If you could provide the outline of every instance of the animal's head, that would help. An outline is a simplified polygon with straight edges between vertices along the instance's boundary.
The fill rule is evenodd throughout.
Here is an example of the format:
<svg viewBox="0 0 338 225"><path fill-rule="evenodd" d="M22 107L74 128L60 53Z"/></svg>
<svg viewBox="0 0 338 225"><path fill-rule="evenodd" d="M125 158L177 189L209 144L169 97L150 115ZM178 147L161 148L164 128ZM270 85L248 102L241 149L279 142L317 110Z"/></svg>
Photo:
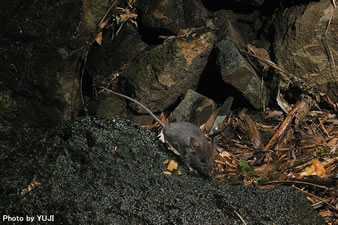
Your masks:
<svg viewBox="0 0 338 225"><path fill-rule="evenodd" d="M191 158L190 160L191 166L195 168L200 172L208 176L212 176L214 173L214 160L216 151L214 146L211 142L207 141L203 141L203 142L195 138L191 138L190 142L191 154Z"/></svg>

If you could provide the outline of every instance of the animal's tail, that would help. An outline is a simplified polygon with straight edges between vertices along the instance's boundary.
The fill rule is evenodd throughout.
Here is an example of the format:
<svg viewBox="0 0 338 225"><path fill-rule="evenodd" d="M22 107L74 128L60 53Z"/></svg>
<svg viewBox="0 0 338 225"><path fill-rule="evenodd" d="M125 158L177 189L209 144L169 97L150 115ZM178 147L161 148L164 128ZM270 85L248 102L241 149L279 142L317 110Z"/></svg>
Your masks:
<svg viewBox="0 0 338 225"><path fill-rule="evenodd" d="M102 89L107 91L118 96L129 100L137 104L145 110L163 127L165 127L165 124L155 115L146 107L143 104L132 98L123 94L119 93L107 88L101 86L98 88L102 88Z"/></svg>

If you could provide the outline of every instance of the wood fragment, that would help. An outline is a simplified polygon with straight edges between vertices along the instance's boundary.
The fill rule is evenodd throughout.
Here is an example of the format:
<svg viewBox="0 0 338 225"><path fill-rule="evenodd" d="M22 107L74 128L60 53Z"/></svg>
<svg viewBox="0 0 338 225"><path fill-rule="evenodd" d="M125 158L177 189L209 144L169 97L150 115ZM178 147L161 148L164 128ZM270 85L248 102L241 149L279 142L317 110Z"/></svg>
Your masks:
<svg viewBox="0 0 338 225"><path fill-rule="evenodd" d="M251 143L255 150L256 149L260 149L263 144L261 138L261 136L254 121L252 120L250 116L243 111L241 111L239 115L239 117L243 120L245 128L246 131Z"/></svg>
<svg viewBox="0 0 338 225"><path fill-rule="evenodd" d="M329 134L325 127L324 126L322 120L319 119L320 127L327 136L328 138L332 138Z"/></svg>
<svg viewBox="0 0 338 225"><path fill-rule="evenodd" d="M296 104L288 114L275 133L264 148L264 151L267 151L271 146L275 144L275 143L278 139L280 137L284 134L286 130L289 126L299 109L303 109L302 108L304 105L304 101L303 103L304 97L302 100L297 102ZM305 99L307 99L306 97Z"/></svg>
<svg viewBox="0 0 338 225"><path fill-rule="evenodd" d="M297 129L300 123L304 121L305 118L308 114L313 104L313 100L308 96L304 96L302 99L302 100L299 105L299 108L295 114L295 125L296 129Z"/></svg>

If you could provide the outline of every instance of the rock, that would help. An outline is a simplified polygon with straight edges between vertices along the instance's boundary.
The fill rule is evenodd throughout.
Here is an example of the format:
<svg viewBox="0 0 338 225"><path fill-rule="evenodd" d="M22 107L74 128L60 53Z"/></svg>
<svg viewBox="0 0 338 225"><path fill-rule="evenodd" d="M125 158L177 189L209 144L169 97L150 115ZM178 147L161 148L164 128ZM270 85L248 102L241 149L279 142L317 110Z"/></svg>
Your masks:
<svg viewBox="0 0 338 225"><path fill-rule="evenodd" d="M243 39L243 35L238 32L238 31L232 23L233 22L228 21L224 26L225 26L225 30L224 31L220 36L222 39L231 41L231 42L235 44L236 47L240 49L244 49L246 47L246 43Z"/></svg>
<svg viewBox="0 0 338 225"><path fill-rule="evenodd" d="M229 9L229 8L237 12L245 13L249 13L253 11L258 9L259 7L263 5L264 1L265 0L211 0L207 1L203 1L205 2L205 6L209 9L217 10L218 9L222 9L226 8Z"/></svg>
<svg viewBox="0 0 338 225"><path fill-rule="evenodd" d="M211 123L211 119L209 123L209 120L205 127L208 132L209 130L209 136L215 135L216 133L220 132L225 120L229 115L231 111L231 109L234 99L232 96L229 96L224 102L220 108L219 106L219 108L214 116L215 116L212 124Z"/></svg>
<svg viewBox="0 0 338 225"><path fill-rule="evenodd" d="M141 102L151 110L157 112L163 111L172 105L177 102L178 98L184 94L187 89L196 89L200 76L204 69L207 63L209 54L213 47L216 37L214 33L210 31L203 31L193 37L185 38L169 39L163 44L152 48L138 56L121 74L121 78L124 89L128 96L130 96ZM132 108L139 113L145 112L138 105L131 104Z"/></svg>
<svg viewBox="0 0 338 225"><path fill-rule="evenodd" d="M181 29L193 27L199 27L205 25L205 20L209 13L205 8L200 0L175 0L171 1L159 0L138 0L136 3L141 22L141 26L157 30L165 31L174 34L178 34Z"/></svg>
<svg viewBox="0 0 338 225"><path fill-rule="evenodd" d="M65 120L69 120L77 114L82 103L80 94L79 63L87 42L96 30L96 25L105 12L110 3L109 1L91 1L85 0L81 1L73 0L53 2L48 3L43 1L33 2L11 1L5 0L1 2L0 13L1 17L0 24L1 29L0 40L0 60L1 64L0 71L0 90L1 88L0 99L7 99L9 104L7 110L13 113L12 118L7 116L6 120L1 120L0 136L14 140L21 139L27 130L37 132L59 125Z"/></svg>
<svg viewBox="0 0 338 225"><path fill-rule="evenodd" d="M97 45L93 45L90 51L88 56L87 71L90 76L94 79L94 85L101 85L100 82L104 81L109 82L114 74L121 72L133 59L148 47L148 45L142 41L141 37L135 25L130 22L126 22L122 27L117 36L116 35L112 41L112 29L107 30L103 32L103 37L101 46Z"/></svg>
<svg viewBox="0 0 338 225"><path fill-rule="evenodd" d="M166 175L162 172L166 169L163 160L174 159L174 155L165 149L152 133L141 128L133 122L117 119L110 120L94 117L83 117L43 137L24 145L15 151L0 151L0 173L2 185L0 187L0 212L11 217L35 217L35 224L39 224L37 215L54 215L53 224L117 224L204 224L243 224L243 220L248 224L276 224L280 225L295 224L301 225L314 224L320 225L324 223L322 218L314 212L304 194L287 187L267 190L250 187L229 185L188 173L185 167L180 163L179 168L184 171L182 175Z"/></svg>
<svg viewBox="0 0 338 225"><path fill-rule="evenodd" d="M217 44L218 57L217 55L217 64L219 68L223 78L224 82L230 84L238 90L243 96L246 99L257 109L261 109L263 105L262 102L269 103L269 97L266 93L266 91L260 79L254 70L251 66L241 54L232 42L227 40L224 40ZM262 90L264 90L262 94Z"/></svg>
<svg viewBox="0 0 338 225"><path fill-rule="evenodd" d="M273 44L273 49L278 66L301 78L310 86L315 88L324 93L327 93L333 101L337 101L338 70L334 69L333 60L338 58L338 44L337 40L338 26L338 12L330 1L322 1L289 7L288 10L281 10L277 13L276 20L274 24L275 36L275 41ZM283 74L281 74L284 80L290 80ZM286 88L286 82L281 87ZM332 19L329 26L328 25L330 19ZM328 29L326 34L327 25Z"/></svg>
<svg viewBox="0 0 338 225"><path fill-rule="evenodd" d="M117 96L113 95L109 93L105 93L107 94L102 94L98 96L96 100L91 102L88 107L88 111L89 115L95 115L110 118L114 117L127 118L128 115L126 102L121 98Z"/></svg>
<svg viewBox="0 0 338 225"><path fill-rule="evenodd" d="M216 27L223 27L218 31L220 32L219 36L219 40L229 40L235 44L238 49L246 49L249 43L257 42L257 37L258 37L257 33L259 33L259 36L262 36L263 24L266 25L266 18L264 21L264 16L258 11L254 11L249 14L242 14L236 13L232 10L221 9L215 12L214 23Z"/></svg>
<svg viewBox="0 0 338 225"><path fill-rule="evenodd" d="M191 122L198 125L204 124L209 118L211 115L216 109L216 104L213 100L206 97L190 89L186 92L186 93L184 98L177 107L176 107L171 116L172 121L181 122Z"/></svg>

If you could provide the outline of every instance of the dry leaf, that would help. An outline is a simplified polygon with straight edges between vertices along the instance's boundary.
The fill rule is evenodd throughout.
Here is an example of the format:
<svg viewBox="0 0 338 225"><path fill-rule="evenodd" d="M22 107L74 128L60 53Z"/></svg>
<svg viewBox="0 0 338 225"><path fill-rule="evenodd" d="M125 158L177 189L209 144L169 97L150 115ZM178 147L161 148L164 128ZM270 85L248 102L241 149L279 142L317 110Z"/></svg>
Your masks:
<svg viewBox="0 0 338 225"><path fill-rule="evenodd" d="M299 177L302 178L302 177L315 175L321 177L325 176L326 172L324 167L322 163L317 159L315 159L312 163L312 165L305 168L305 170L299 174Z"/></svg>
<svg viewBox="0 0 338 225"><path fill-rule="evenodd" d="M338 137L336 137L332 138L330 141L329 140L327 145L331 147L334 147L338 145Z"/></svg>
<svg viewBox="0 0 338 225"><path fill-rule="evenodd" d="M325 211L321 211L319 214L323 217L333 216L333 213L331 211L327 210Z"/></svg>
<svg viewBox="0 0 338 225"><path fill-rule="evenodd" d="M248 114L247 114L243 111L241 111L239 115L239 117L243 120L245 127L245 129L252 145L254 148L255 149L259 149L263 145L260 134L255 123Z"/></svg>
<svg viewBox="0 0 338 225"><path fill-rule="evenodd" d="M96 35L95 40L97 43L97 44L101 46L102 42L102 32L100 32Z"/></svg>
<svg viewBox="0 0 338 225"><path fill-rule="evenodd" d="M216 109L211 115L207 121L201 126L201 129L206 131L207 134L210 130L211 130L212 126L213 125L216 118L217 114L219 110L220 109Z"/></svg>
<svg viewBox="0 0 338 225"><path fill-rule="evenodd" d="M130 20L135 19L137 18L137 14L133 13L130 13L128 9L125 14L120 14L121 23L122 22L124 22Z"/></svg>
<svg viewBox="0 0 338 225"><path fill-rule="evenodd" d="M275 143L285 132L291 123L296 113L299 109L302 104L302 101L304 98L300 100L296 103L296 105L291 109L293 110L289 111L287 116L276 131L264 148L264 151L266 151L270 149Z"/></svg>
<svg viewBox="0 0 338 225"><path fill-rule="evenodd" d="M265 111L265 117L264 115L265 119L267 119L276 118L276 117L278 118L282 116L283 114L283 112L278 110L269 110L269 109Z"/></svg>
<svg viewBox="0 0 338 225"><path fill-rule="evenodd" d="M167 170L171 172L177 169L178 165L178 163L173 160L171 160L168 165L167 168Z"/></svg>
<svg viewBox="0 0 338 225"><path fill-rule="evenodd" d="M256 56L258 56L267 60L270 61L270 57L269 53L266 49L262 48L258 48L255 46L251 44L247 44L248 52L255 55ZM258 61L261 66L263 67L263 71L267 71L270 67L270 65L261 61Z"/></svg>
<svg viewBox="0 0 338 225"><path fill-rule="evenodd" d="M226 151L224 151L218 154L221 156L224 157L229 157L232 155L228 152Z"/></svg>
<svg viewBox="0 0 338 225"><path fill-rule="evenodd" d="M253 171L253 175L258 176L259 176L261 180L267 181L267 180L271 179L272 175L277 176L278 173L276 173L276 165L274 164L266 163L261 166L257 166Z"/></svg>
<svg viewBox="0 0 338 225"><path fill-rule="evenodd" d="M298 128L299 124L304 121L305 117L308 115L309 111L313 104L313 99L308 96L302 96L302 99L299 105L299 109L296 111L295 116L295 127Z"/></svg>
<svg viewBox="0 0 338 225"><path fill-rule="evenodd" d="M27 187L28 188L23 189L21 193L21 197L22 197L26 194L30 192L40 185L41 183L37 181L34 179L33 180Z"/></svg>

